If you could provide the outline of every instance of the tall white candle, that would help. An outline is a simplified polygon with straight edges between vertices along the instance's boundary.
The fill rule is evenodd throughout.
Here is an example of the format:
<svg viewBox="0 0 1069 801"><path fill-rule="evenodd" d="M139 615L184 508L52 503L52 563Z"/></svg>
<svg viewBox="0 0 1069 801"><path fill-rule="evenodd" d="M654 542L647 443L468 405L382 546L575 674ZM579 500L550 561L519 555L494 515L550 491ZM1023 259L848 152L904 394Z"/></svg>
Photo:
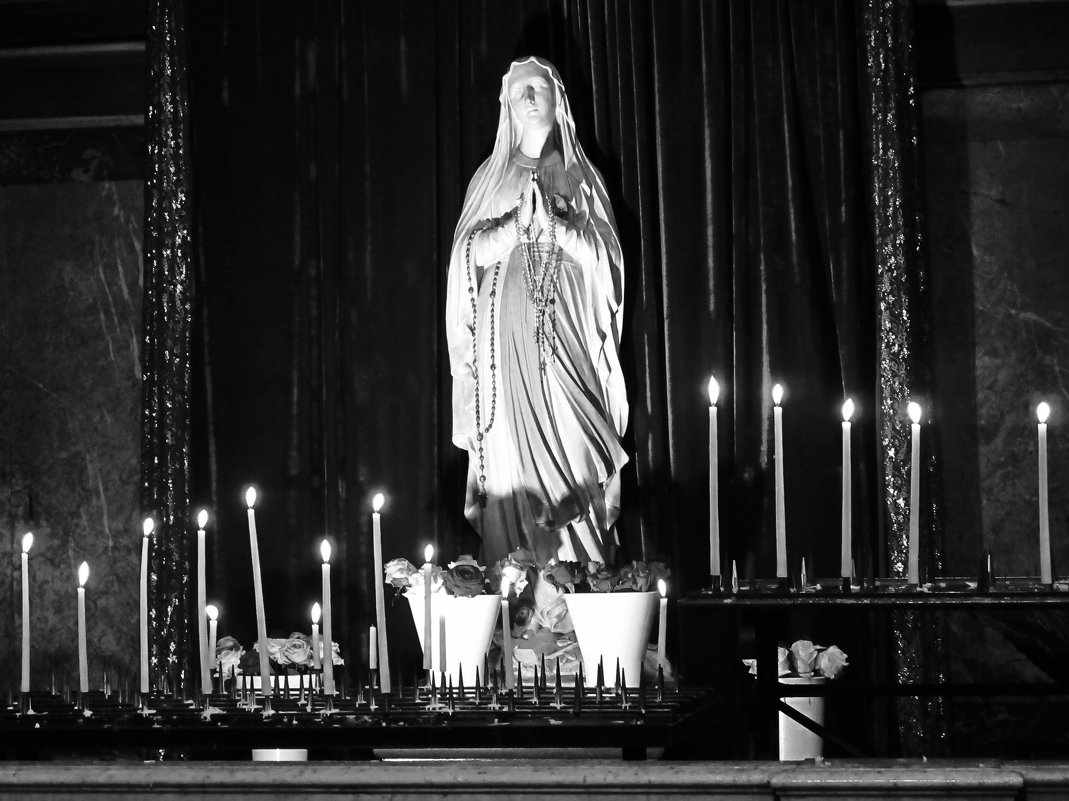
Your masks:
<svg viewBox="0 0 1069 801"><path fill-rule="evenodd" d="M918 585L920 581L919 570L919 507L921 458L920 453L920 422L922 411L920 405L911 401L908 405L908 412L911 422L910 506L907 579L909 584Z"/></svg>
<svg viewBox="0 0 1069 801"><path fill-rule="evenodd" d="M376 615L376 629L377 635L376 650L379 661L380 685L383 692L388 693L392 692L387 633L385 618L384 583L381 525L381 510L384 504L384 496L379 492L373 499L373 539L374 571L373 582L375 589Z"/></svg>
<svg viewBox="0 0 1069 801"><path fill-rule="evenodd" d="M87 654L86 625L85 596L85 587L89 574L89 565L84 561L79 567L78 576L77 601L78 646L79 662L79 689L82 694L87 693L89 689Z"/></svg>
<svg viewBox="0 0 1069 801"><path fill-rule="evenodd" d="M504 681L506 689L513 689L515 685L514 668L513 662L514 656L512 634L510 620L510 604L511 582L503 580L501 586L501 609L503 636L502 649L502 657L504 665ZM488 676L482 676L483 684L489 684Z"/></svg>
<svg viewBox="0 0 1069 801"><path fill-rule="evenodd" d="M660 600L657 648L657 665L661 666L665 665L666 627L667 617L667 589L666 582L662 579L658 579L658 590L661 596Z"/></svg>
<svg viewBox="0 0 1069 801"><path fill-rule="evenodd" d="M323 630L323 650L322 663L324 692L329 695L335 694L333 663L332 616L330 570L331 545L325 538L321 543L322 567L322 608Z"/></svg>
<svg viewBox="0 0 1069 801"><path fill-rule="evenodd" d="M28 563L28 553L33 543L33 534L28 532L22 537L21 570L22 592L22 624L21 677L20 690L24 693L29 692L30 688L30 609Z"/></svg>
<svg viewBox="0 0 1069 801"><path fill-rule="evenodd" d="M719 385L714 376L709 378L708 391L710 403L709 410L709 517L710 557L710 575L715 579L722 575L721 567L718 471L718 436L717 403L719 392Z"/></svg>
<svg viewBox="0 0 1069 801"><path fill-rule="evenodd" d="M257 624L257 636L262 692L265 697L270 697L273 693L267 641L267 631L264 607L264 602L254 507L257 499L256 489L250 486L246 491L245 496L247 511L254 590L255 609Z"/></svg>
<svg viewBox="0 0 1069 801"><path fill-rule="evenodd" d="M210 674L216 663L217 644L218 608L214 605L205 605L205 614L209 622L206 643L208 656L209 682L208 688L205 692L210 695L212 689L210 681Z"/></svg>
<svg viewBox="0 0 1069 801"><path fill-rule="evenodd" d="M140 581L140 682L139 686L142 696L146 696L150 690L149 667L149 630L148 619L149 561L149 540L154 530L154 520L150 517L143 520L143 536L141 558Z"/></svg>
<svg viewBox="0 0 1069 801"><path fill-rule="evenodd" d="M313 667L316 671L321 669L321 665L319 625L321 617L321 605L317 602L313 604L311 611L311 625L313 656Z"/></svg>
<svg viewBox="0 0 1069 801"><path fill-rule="evenodd" d="M1047 449L1047 422L1050 412L1050 407L1048 403L1042 401L1037 407L1038 431L1039 505L1039 543L1041 580L1045 585L1053 582L1049 522L1048 492Z"/></svg>
<svg viewBox="0 0 1069 801"><path fill-rule="evenodd" d="M208 634L206 630L206 584L205 529L209 514L203 509L198 512L197 522L198 526L197 537L197 601L198 639L200 654L202 693L210 694L212 690L211 667L214 656L208 649Z"/></svg>
<svg viewBox="0 0 1069 801"><path fill-rule="evenodd" d="M784 578L788 577L785 523L783 426L782 407L783 387L777 383L772 390L772 396L774 404L775 476L775 517L776 539L776 560L777 578Z"/></svg>
<svg viewBox="0 0 1069 801"><path fill-rule="evenodd" d="M848 579L852 577L852 469L851 446L851 420L855 409L853 400L848 398L844 403L842 409L842 472L841 569L841 577Z"/></svg>
<svg viewBox="0 0 1069 801"><path fill-rule="evenodd" d="M425 548L425 563L423 567L424 577L425 608L424 613L424 653L423 668L429 672L432 668L432 639L433 635L432 622L432 605L431 598L433 589L432 584L432 566L431 562L434 552L433 546L429 544Z"/></svg>

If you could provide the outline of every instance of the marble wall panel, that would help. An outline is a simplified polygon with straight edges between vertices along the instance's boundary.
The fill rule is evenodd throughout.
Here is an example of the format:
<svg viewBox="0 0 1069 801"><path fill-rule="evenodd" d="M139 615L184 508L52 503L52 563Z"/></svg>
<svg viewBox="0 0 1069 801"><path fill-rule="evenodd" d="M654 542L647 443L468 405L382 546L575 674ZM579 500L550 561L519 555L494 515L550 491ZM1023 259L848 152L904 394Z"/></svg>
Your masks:
<svg viewBox="0 0 1069 801"><path fill-rule="evenodd" d="M1038 500L1035 405L1044 398L1053 406L1050 435L1050 515L1055 561L1069 573L1069 194L1069 84L1046 84L965 88L925 93L926 175L933 288L939 425L944 447L947 495L946 530L949 570L955 573L975 573L981 553L990 550L998 573L1009 576L1038 574Z"/></svg>
<svg viewBox="0 0 1069 801"><path fill-rule="evenodd" d="M76 681L76 570L84 559L92 570L87 588L87 623L91 674L95 685L104 669L134 671L137 659L137 597L140 532L138 514L142 185L138 180L70 180L93 176L66 172L57 182L8 182L0 186L0 531L0 629L0 688L18 684L20 621L19 551L23 533L31 529L36 537L30 558L33 687L46 688L54 672L60 685L69 674Z"/></svg>
<svg viewBox="0 0 1069 801"><path fill-rule="evenodd" d="M933 298L935 435L940 438L944 484L947 569L953 575L975 575L983 553L990 551L998 575L1039 575L1036 403L1046 399L1052 406L1049 447L1051 536L1056 573L1069 574L1069 191L1069 84L1047 83L989 86L978 85L927 91L923 96L925 173ZM1069 620L1055 613L1023 613L1007 616L952 615L945 620L952 680L1003 682L1068 679ZM1069 746L1055 721L1065 716L1065 701L990 697L951 700L953 752L957 755L1054 754Z"/></svg>

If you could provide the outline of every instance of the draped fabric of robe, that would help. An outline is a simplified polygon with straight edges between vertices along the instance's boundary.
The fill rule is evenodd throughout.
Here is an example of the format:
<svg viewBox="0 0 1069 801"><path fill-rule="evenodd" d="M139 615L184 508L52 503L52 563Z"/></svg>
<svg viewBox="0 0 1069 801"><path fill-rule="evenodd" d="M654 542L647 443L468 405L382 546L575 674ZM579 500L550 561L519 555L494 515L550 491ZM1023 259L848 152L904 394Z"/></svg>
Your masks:
<svg viewBox="0 0 1069 801"><path fill-rule="evenodd" d="M507 97L508 74L503 78L501 115L495 149L473 178L456 232L448 278L446 315L453 380L453 442L470 452L465 514L481 536L486 560L493 561L519 546L530 549L542 562L551 557L603 560L619 510L619 471L628 460L620 443L627 420L627 404L618 357L620 314L623 294L621 257L615 225L601 178L578 146L568 101L555 70L547 62L538 61L553 77L556 90L558 151L535 161L517 151L520 129ZM554 243L544 231L536 244L522 244L512 214L529 181L537 180L541 196L559 210ZM551 303L540 316L530 288L547 276Z"/></svg>

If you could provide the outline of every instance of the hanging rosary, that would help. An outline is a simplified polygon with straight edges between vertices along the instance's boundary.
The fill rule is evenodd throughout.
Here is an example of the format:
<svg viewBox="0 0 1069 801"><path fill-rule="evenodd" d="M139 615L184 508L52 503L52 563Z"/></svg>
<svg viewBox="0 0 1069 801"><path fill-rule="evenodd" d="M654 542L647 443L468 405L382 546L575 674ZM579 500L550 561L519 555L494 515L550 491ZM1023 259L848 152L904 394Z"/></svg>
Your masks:
<svg viewBox="0 0 1069 801"><path fill-rule="evenodd" d="M556 333L556 311L555 306L560 260L556 245L556 232L557 218L550 204L548 193L542 188L536 173L532 170L531 179L543 192L549 219L549 246L541 246L532 238L533 214L531 225L524 227L519 224L519 217L526 200L526 191L522 196L516 211L517 246L521 251L523 258L523 279L527 295L535 309L535 326L534 339L540 355L540 372L544 375L548 363L555 358L557 348Z"/></svg>
<svg viewBox="0 0 1069 801"><path fill-rule="evenodd" d="M472 242L481 229L476 229L468 236L465 247L465 258L469 295L472 311L472 372L475 384L475 428L478 454L479 484L478 493L480 506L485 506L487 496L485 466L484 437L493 427L496 415L497 381L496 383L495 312L496 293L500 271L500 262L495 264L492 284L489 294L490 348L491 403L489 421L484 430L481 424L480 382L478 362L477 315L477 292L472 273L471 256Z"/></svg>

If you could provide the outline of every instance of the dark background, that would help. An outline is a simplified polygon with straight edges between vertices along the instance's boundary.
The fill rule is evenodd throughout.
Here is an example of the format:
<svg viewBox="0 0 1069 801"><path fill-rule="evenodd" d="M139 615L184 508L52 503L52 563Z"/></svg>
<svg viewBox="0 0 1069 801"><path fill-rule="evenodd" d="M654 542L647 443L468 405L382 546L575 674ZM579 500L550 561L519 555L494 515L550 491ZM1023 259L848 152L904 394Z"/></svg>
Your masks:
<svg viewBox="0 0 1069 801"><path fill-rule="evenodd" d="M364 652L370 595L370 496L387 492L385 553L416 559L428 540L447 558L477 546L460 514L464 457L448 443L448 377L440 328L445 259L466 181L492 144L500 76L512 57L538 51L557 63L577 114L578 136L607 179L625 249L627 308L623 354L632 406L623 531L629 557L662 555L676 566L680 593L706 581L705 380L714 368L724 383L725 552L746 575L773 573L764 367L787 386L787 464L792 572L806 555L810 577L836 573L838 546L838 408L845 388L860 402L856 528L863 571L886 571L875 491L874 352L867 259L856 37L851 4L781 4L684 3L601 8L600 4L323 4L300 11L282 4L191 4L188 19L195 174L197 298L193 471L194 501L212 508L210 594L224 605L224 630L252 641L251 590L241 493L249 481L264 491L258 519L272 634L307 628L305 611L318 591L318 541L325 534L335 541L340 640L352 659ZM0 544L12 568L0 575L0 598L10 599L0 636L17 645L17 543L28 526L39 534L34 557L36 675L72 670L73 572L83 557L92 563L90 629L100 644L92 668L133 668L135 600L138 537L137 442L139 289L145 18L143 3L0 2L0 304L0 464L6 497ZM917 9L917 56L931 297L931 437L939 446L946 575L970 575L987 549L1004 575L1035 573L1034 405L1042 392L1051 402L1051 514L1056 564L1069 564L1069 454L1057 429L1064 418L1069 272L1065 267L1069 3L921 3ZM1035 669L996 636L976 627L959 633L979 651L957 651L955 670L1033 676ZM812 125L838 86L842 124ZM836 205L816 192L832 169L843 169ZM848 132L830 160L828 131ZM845 296L821 283L837 276Z"/></svg>

